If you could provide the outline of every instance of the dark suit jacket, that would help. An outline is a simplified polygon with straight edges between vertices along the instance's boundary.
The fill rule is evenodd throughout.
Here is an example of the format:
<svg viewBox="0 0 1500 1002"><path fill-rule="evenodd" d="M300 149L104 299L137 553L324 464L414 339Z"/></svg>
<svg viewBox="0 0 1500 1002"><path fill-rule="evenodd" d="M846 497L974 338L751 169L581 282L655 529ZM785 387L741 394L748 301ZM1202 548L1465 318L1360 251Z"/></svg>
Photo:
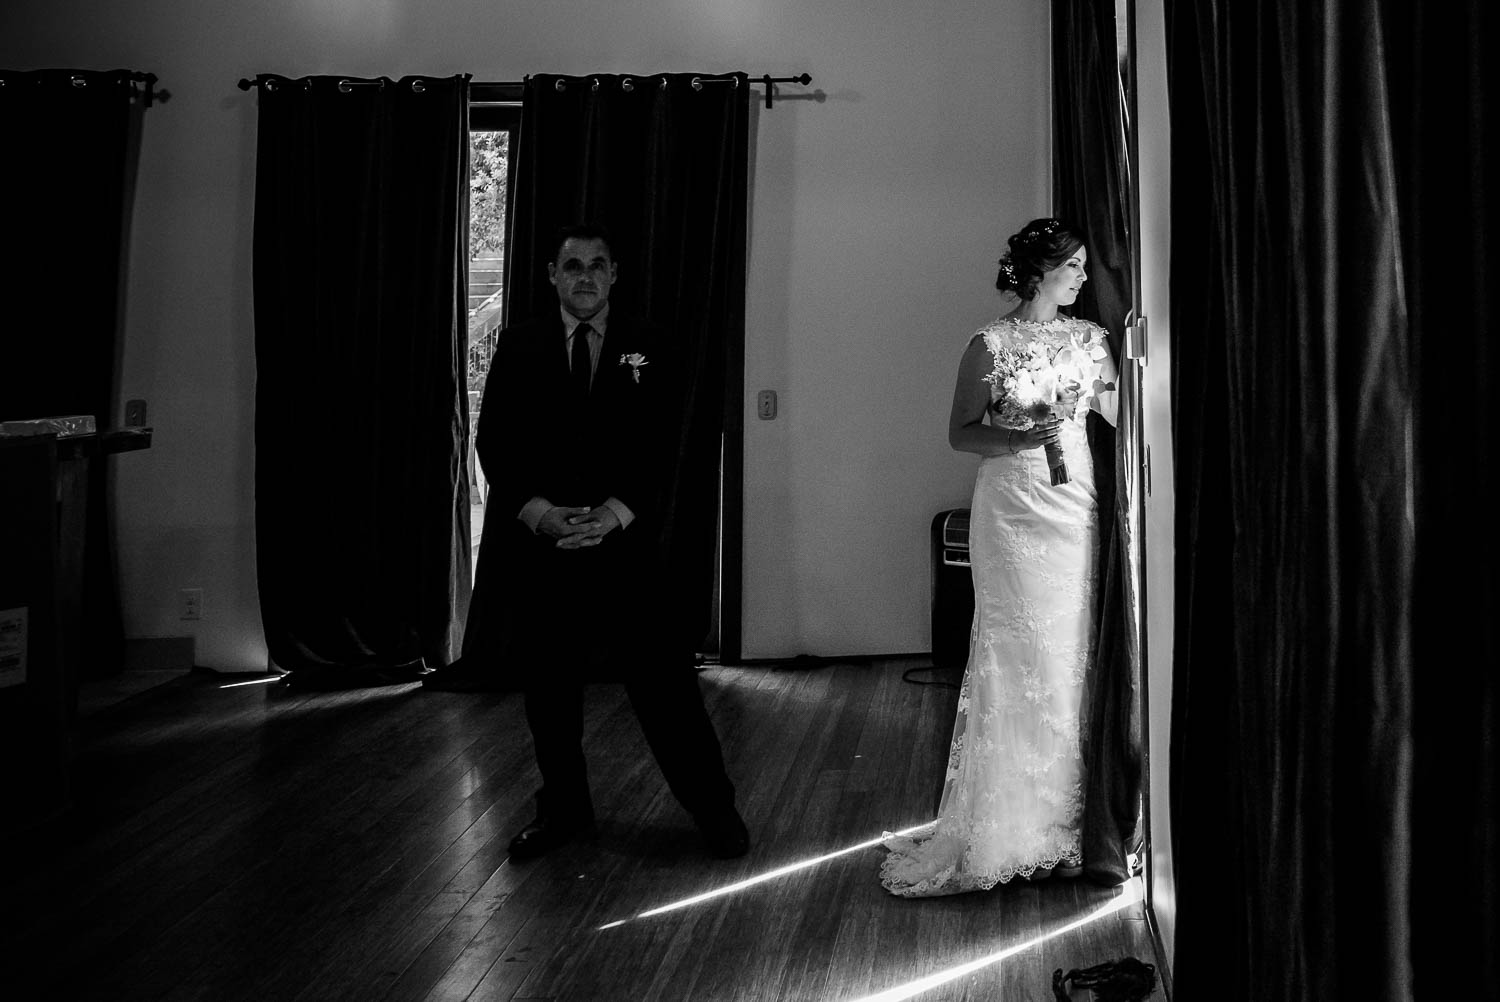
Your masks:
<svg viewBox="0 0 1500 1002"><path fill-rule="evenodd" d="M475 590L466 627L464 659L494 663L512 679L577 664L592 678L626 677L651 657L657 634L649 597L659 591L661 508L670 457L675 454L676 379L663 332L650 324L611 312L588 403L581 404L570 381L568 350L561 318L556 312L502 331L487 379L476 435L476 451L489 485ZM594 507L615 496L636 516L628 527L612 531L598 546L577 551L559 551L550 538L532 534L516 516L532 497L544 497L555 505ZM636 352L646 360L637 370L621 359Z"/></svg>

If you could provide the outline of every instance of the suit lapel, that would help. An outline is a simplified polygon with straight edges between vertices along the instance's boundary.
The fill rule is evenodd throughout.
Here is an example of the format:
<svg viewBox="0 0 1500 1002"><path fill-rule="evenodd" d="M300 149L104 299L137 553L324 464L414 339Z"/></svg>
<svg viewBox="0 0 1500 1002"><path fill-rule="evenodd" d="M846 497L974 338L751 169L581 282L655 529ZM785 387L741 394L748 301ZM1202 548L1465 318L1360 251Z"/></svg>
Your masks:
<svg viewBox="0 0 1500 1002"><path fill-rule="evenodd" d="M612 321L608 326L595 374L595 398L618 395L623 368L618 364L622 354L631 352L629 324L622 319L617 323Z"/></svg>
<svg viewBox="0 0 1500 1002"><path fill-rule="evenodd" d="M548 321L537 326L535 340L527 347L533 354L534 363L525 370L540 383L538 389L545 389L546 397L555 397L557 393L570 388L570 366L565 333L560 317L552 316Z"/></svg>
<svg viewBox="0 0 1500 1002"><path fill-rule="evenodd" d="M536 388L546 397L560 402L573 399L567 337L560 316L555 316L536 327L536 338L526 347L535 361L523 371L533 374L539 384ZM620 363L621 357L640 350L635 329L628 319L612 317L608 325L595 372L590 399L595 406L604 398L616 399L633 384L632 366ZM641 370L642 381L651 377L650 367Z"/></svg>

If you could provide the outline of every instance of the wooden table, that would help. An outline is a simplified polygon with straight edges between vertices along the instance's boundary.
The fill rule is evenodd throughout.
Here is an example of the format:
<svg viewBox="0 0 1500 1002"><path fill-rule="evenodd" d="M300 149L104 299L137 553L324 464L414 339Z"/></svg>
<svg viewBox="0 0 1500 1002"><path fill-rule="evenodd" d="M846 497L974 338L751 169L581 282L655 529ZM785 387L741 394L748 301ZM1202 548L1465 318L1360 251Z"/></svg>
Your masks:
<svg viewBox="0 0 1500 1002"><path fill-rule="evenodd" d="M90 468L96 457L150 448L151 428L62 437L51 434L0 438L0 623L15 627L25 618L24 671L0 669L0 809L13 819L12 827L29 828L59 813L67 804L68 731L76 708L84 623L84 547L87 527Z"/></svg>

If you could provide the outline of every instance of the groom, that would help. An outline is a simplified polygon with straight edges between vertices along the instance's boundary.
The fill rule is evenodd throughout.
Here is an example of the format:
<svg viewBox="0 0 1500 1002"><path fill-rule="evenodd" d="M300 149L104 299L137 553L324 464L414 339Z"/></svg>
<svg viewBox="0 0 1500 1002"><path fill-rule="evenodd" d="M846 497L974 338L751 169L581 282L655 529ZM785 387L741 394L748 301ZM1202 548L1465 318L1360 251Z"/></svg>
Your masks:
<svg viewBox="0 0 1500 1002"><path fill-rule="evenodd" d="M660 544L660 505L676 446L678 395L672 344L660 328L610 311L609 294L619 274L606 233L599 227L573 226L559 232L547 270L559 304L545 315L502 331L493 358L476 433L476 450L490 484L475 594L466 629L478 632L460 662L425 681L433 689L466 689L498 670L518 676L542 781L536 818L509 844L513 859L537 857L592 829L594 816L581 744L584 682L621 680L653 754L678 802L692 815L710 852L725 859L746 853L749 841L688 651L677 649L664 625L664 571Z"/></svg>

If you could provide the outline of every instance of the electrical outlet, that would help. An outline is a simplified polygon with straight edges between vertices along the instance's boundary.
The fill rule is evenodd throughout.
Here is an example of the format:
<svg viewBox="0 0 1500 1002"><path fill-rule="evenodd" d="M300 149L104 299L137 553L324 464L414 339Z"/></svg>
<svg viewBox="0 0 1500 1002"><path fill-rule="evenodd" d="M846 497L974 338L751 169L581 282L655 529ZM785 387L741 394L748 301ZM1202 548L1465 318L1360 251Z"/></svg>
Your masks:
<svg viewBox="0 0 1500 1002"><path fill-rule="evenodd" d="M761 390L757 396L757 413L759 418L763 420L773 420L777 413L777 393L773 390Z"/></svg>
<svg viewBox="0 0 1500 1002"><path fill-rule="evenodd" d="M180 589L179 598L180 620L198 620L202 618L203 600L203 593L201 588Z"/></svg>

